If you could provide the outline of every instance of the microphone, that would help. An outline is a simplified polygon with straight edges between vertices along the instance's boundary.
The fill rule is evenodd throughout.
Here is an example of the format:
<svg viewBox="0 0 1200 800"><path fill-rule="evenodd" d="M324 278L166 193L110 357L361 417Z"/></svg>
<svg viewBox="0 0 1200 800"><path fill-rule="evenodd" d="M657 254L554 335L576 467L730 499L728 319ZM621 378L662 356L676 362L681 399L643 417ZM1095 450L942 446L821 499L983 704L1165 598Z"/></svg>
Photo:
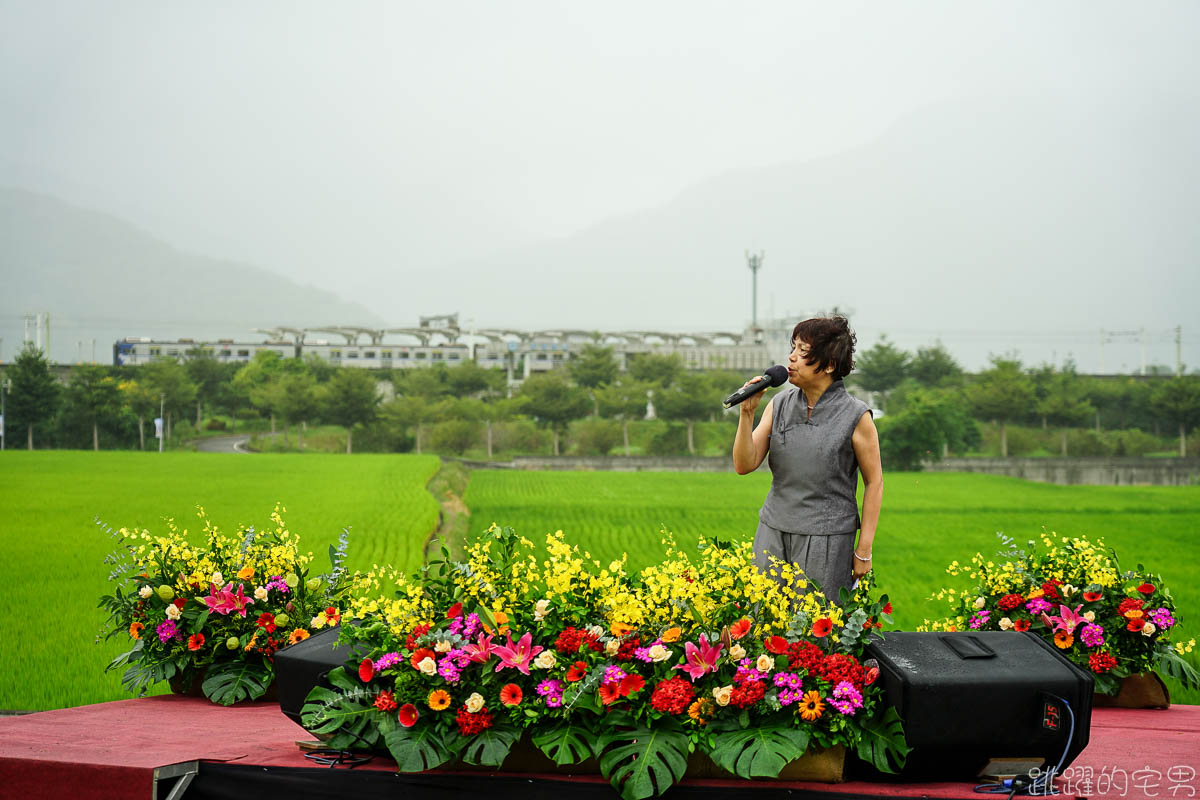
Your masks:
<svg viewBox="0 0 1200 800"><path fill-rule="evenodd" d="M749 397L770 387L777 387L786 382L788 377L788 372L786 367L779 365L775 365L768 368L758 381L739 389L730 395L724 400L723 405L727 409L742 402Z"/></svg>

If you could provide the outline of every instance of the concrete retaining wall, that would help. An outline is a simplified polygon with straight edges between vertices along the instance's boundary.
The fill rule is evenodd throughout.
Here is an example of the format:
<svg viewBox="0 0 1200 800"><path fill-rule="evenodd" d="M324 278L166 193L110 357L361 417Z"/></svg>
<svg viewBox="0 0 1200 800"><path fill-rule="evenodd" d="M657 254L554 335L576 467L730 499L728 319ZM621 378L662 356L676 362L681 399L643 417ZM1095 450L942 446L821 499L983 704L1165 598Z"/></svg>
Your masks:
<svg viewBox="0 0 1200 800"><path fill-rule="evenodd" d="M928 471L949 472L975 472L1016 477L1035 481L1062 484L1102 485L1145 485L1168 486L1200 484L1200 458L1043 458L969 459L946 459L926 467Z"/></svg>

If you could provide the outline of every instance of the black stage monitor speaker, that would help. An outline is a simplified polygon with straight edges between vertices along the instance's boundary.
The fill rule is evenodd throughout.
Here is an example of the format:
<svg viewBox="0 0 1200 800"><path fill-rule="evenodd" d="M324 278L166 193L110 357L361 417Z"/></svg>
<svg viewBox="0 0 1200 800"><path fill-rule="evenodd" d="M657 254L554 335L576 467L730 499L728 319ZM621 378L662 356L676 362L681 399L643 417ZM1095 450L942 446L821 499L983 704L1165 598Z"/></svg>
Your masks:
<svg viewBox="0 0 1200 800"><path fill-rule="evenodd" d="M337 646L340 627L334 626L320 631L300 642L278 651L274 660L278 693L281 710L284 714L302 727L301 712L305 699L311 690L321 683L329 671L344 664L350 657L351 649L349 645Z"/></svg>
<svg viewBox="0 0 1200 800"><path fill-rule="evenodd" d="M943 633L892 632L869 645L870 656L877 658L887 702L895 708L904 722L906 738L912 750L904 774L914 777L973 780L992 759L1011 758L1042 760L1042 770L1069 765L1088 743L1094 678L1068 660L1037 635L1026 632L983 631Z"/></svg>

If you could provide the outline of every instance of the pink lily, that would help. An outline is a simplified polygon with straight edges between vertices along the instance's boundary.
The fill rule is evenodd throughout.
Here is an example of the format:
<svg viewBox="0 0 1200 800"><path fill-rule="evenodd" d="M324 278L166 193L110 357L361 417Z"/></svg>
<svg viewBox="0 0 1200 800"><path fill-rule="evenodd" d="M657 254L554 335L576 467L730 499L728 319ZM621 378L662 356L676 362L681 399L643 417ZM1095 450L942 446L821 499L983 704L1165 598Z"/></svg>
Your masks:
<svg viewBox="0 0 1200 800"><path fill-rule="evenodd" d="M510 634L507 638L508 642L507 646L493 646L492 650L499 658L501 663L496 666L496 673L505 668L516 668L525 675L530 675L529 667L534 657L545 648L538 646L532 646L532 633L526 632L515 644Z"/></svg>
<svg viewBox="0 0 1200 800"><path fill-rule="evenodd" d="M490 660L491 654L494 649L491 643L493 637L482 632L478 635L478 644L465 644L463 650L468 656L470 661L478 663L485 663Z"/></svg>
<svg viewBox="0 0 1200 800"><path fill-rule="evenodd" d="M710 645L705 634L700 634L698 646L690 642L685 642L684 647L686 663L677 665L673 668L685 670L693 682L707 674L714 671L721 654L722 646L720 642Z"/></svg>
<svg viewBox="0 0 1200 800"><path fill-rule="evenodd" d="M235 604L234 597L230 591L232 584L229 585L219 590L215 584L210 584L210 596L202 598L211 612L227 615L235 609Z"/></svg>
<svg viewBox="0 0 1200 800"><path fill-rule="evenodd" d="M231 588L232 584L226 587L226 591L230 596L230 600L233 605L231 610L239 612L242 617L247 617L247 606L255 602L253 598L249 598L244 595L244 584L239 584L236 594L229 593L227 589Z"/></svg>
<svg viewBox="0 0 1200 800"><path fill-rule="evenodd" d="M1059 616L1053 616L1043 613L1042 620L1047 627L1057 631L1064 631L1069 634L1073 634L1075 629L1079 626L1087 623L1087 619L1079 613L1083 605L1079 605L1073 610L1064 604L1059 606Z"/></svg>

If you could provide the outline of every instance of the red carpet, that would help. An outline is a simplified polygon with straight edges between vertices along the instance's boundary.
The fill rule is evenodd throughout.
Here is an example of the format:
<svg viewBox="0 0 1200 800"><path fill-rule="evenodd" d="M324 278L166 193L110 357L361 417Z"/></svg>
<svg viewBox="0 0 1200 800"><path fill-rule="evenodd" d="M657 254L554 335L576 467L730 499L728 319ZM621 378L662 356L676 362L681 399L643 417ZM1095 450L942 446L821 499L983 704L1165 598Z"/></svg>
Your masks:
<svg viewBox="0 0 1200 800"><path fill-rule="evenodd" d="M0 797L69 797L78 800L144 800L151 797L154 768L189 761L205 761L252 767L324 770L305 759L294 742L311 737L281 714L277 705L269 702L222 709L200 699L164 696L0 718ZM1169 710L1094 709L1090 744L1058 783L1066 797L1109 798L1192 798L1200 795L1200 706L1175 706ZM866 797L976 798L969 783L883 783L856 781L837 785L773 782L762 788L790 789L798 796L813 793ZM394 763L379 757L353 772L394 772ZM706 781L695 783L716 788L745 782Z"/></svg>

